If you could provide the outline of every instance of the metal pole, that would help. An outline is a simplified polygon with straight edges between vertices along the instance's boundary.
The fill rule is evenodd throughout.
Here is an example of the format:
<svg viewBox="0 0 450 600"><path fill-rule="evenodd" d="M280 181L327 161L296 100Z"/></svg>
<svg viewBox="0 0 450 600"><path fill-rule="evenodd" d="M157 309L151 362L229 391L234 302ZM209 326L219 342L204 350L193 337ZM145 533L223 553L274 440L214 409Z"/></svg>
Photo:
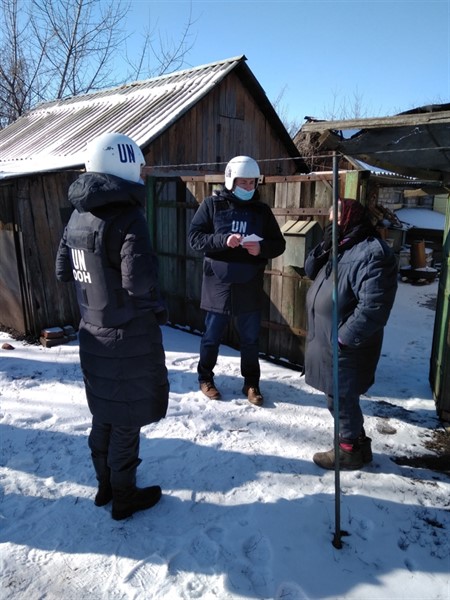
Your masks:
<svg viewBox="0 0 450 600"><path fill-rule="evenodd" d="M336 151L333 154L333 210L332 233L332 255L333 277L333 303L332 326L333 371L333 401L334 423L334 442L335 464L335 531L333 541L333 546L338 549L342 549L340 522L340 470L339 447L339 402L338 349L338 211L339 189L339 180L338 157Z"/></svg>
<svg viewBox="0 0 450 600"><path fill-rule="evenodd" d="M155 216L156 212L155 207L155 177L151 176L146 176L145 182L146 190L146 213L147 223L150 235L151 242L155 253L158 251L156 237L155 233L156 221Z"/></svg>

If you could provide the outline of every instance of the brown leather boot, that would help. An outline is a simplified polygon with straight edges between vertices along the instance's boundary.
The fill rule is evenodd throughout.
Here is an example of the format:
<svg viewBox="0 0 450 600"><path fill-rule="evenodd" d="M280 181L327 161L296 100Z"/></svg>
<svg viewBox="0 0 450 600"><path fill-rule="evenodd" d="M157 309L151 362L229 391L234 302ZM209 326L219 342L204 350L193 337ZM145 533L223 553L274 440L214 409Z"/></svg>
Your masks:
<svg viewBox="0 0 450 600"><path fill-rule="evenodd" d="M210 399L217 400L221 400L222 397L219 391L216 387L213 381L203 381L201 382L200 383L200 389L204 395Z"/></svg>
<svg viewBox="0 0 450 600"><path fill-rule="evenodd" d="M355 447L350 451L343 449L340 445L339 450L339 460L340 470L359 470L364 464L362 452L360 447ZM330 470L335 468L335 453L334 448L325 452L320 452L313 455L313 460L319 467Z"/></svg>
<svg viewBox="0 0 450 600"><path fill-rule="evenodd" d="M263 405L264 399L262 395L258 386L250 386L244 385L242 392L247 396L249 403L259 406Z"/></svg>

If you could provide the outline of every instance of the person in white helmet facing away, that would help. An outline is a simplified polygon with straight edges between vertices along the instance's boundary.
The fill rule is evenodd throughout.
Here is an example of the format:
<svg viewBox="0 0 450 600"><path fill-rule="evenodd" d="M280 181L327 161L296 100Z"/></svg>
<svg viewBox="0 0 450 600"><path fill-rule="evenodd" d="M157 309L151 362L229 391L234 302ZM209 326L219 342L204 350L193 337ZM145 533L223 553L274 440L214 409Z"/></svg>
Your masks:
<svg viewBox="0 0 450 600"><path fill-rule="evenodd" d="M97 506L106 506L112 499L112 517L116 520L125 519L137 511L152 507L161 498L161 488L157 485L141 488L136 487L136 470L141 461L139 457L140 428L164 417L167 411L169 387L160 325L167 321L167 312L159 294L157 259L153 251L144 212L145 188L141 179L141 169L146 164L141 149L131 138L119 133L106 133L96 138L87 145L85 156L86 171L69 187L68 198L74 208L59 245L56 260L56 277L63 282L74 282L81 315L79 330L80 360L88 405L92 415L92 425L88 442L99 487L94 501Z"/></svg>
<svg viewBox="0 0 450 600"><path fill-rule="evenodd" d="M225 186L203 200L193 218L189 230L189 240L191 248L204 254L201 300L201 308L206 311L205 330L201 338L199 362L197 367L199 386L204 395L217 401L223 398L214 381L214 368L217 362L222 337L229 322L233 318L239 337L241 375L244 379L242 391L251 404L261 406L264 400L260 387L259 342L263 296L263 286L264 270L268 260L282 254L285 249L285 241L277 222L269 206L260 201L258 187L260 172L258 163L250 156L236 156L229 161L225 169Z"/></svg>

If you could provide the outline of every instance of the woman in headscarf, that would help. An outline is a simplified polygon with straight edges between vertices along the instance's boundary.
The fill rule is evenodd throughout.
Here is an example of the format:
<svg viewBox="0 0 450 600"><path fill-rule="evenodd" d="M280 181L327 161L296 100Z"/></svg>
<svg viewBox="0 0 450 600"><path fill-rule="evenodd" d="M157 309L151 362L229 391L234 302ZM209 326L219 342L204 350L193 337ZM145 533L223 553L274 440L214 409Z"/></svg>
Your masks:
<svg viewBox="0 0 450 600"><path fill-rule="evenodd" d="M340 469L355 470L372 461L371 439L367 437L364 428L364 420L360 405L360 395L366 392L374 382L374 378L381 351L384 329L394 302L397 286L398 272L396 259L391 249L380 237L372 223L367 209L357 201L349 199L341 199L338 204L338 282L337 286L338 324L339 433L339 451ZM325 393L329 410L334 417L333 384L333 342L332 333L333 311L332 241L331 223L325 229L323 241L310 252L305 263L305 272L313 282L307 294L308 330L305 363L305 381L311 386ZM332 470L335 466L335 450L316 453L313 457L314 463L323 468ZM334 217L330 211L330 221Z"/></svg>

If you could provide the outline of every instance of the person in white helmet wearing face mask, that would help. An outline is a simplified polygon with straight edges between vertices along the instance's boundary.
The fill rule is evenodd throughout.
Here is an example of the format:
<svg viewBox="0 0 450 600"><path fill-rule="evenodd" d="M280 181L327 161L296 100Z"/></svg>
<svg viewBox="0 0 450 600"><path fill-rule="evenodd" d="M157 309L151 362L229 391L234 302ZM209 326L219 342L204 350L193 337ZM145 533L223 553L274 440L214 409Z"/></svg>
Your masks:
<svg viewBox="0 0 450 600"><path fill-rule="evenodd" d="M88 442L98 483L95 505L104 506L112 500L112 517L116 520L125 519L137 511L151 508L161 498L161 488L156 485L143 488L136 487L136 472L139 462L140 427L164 418L167 410L169 387L160 327L167 319L167 312L159 294L157 260L152 248L147 223L142 209L145 201L145 187L142 183L141 170L145 163L140 147L127 136L116 133L106 133L94 139L86 148L85 171L69 188L68 197L74 209L61 239L56 260L56 275L59 281L75 283L81 318L79 333L80 359L88 404L92 415L92 426Z"/></svg>
<svg viewBox="0 0 450 600"><path fill-rule="evenodd" d="M259 340L263 295L263 284L264 270L268 260L282 254L285 249L285 241L277 222L269 206L260 201L257 187L260 174L258 163L250 156L237 156L230 160L225 169L225 187L204 199L190 223L189 240L191 248L204 254L201 300L201 308L206 311L205 330L201 340L199 361L197 370L200 389L209 399L220 400L222 396L215 384L213 371L217 361L221 340L230 319L234 318L240 341L241 371L244 381L242 391L252 405L263 405L263 396L260 389Z"/></svg>

